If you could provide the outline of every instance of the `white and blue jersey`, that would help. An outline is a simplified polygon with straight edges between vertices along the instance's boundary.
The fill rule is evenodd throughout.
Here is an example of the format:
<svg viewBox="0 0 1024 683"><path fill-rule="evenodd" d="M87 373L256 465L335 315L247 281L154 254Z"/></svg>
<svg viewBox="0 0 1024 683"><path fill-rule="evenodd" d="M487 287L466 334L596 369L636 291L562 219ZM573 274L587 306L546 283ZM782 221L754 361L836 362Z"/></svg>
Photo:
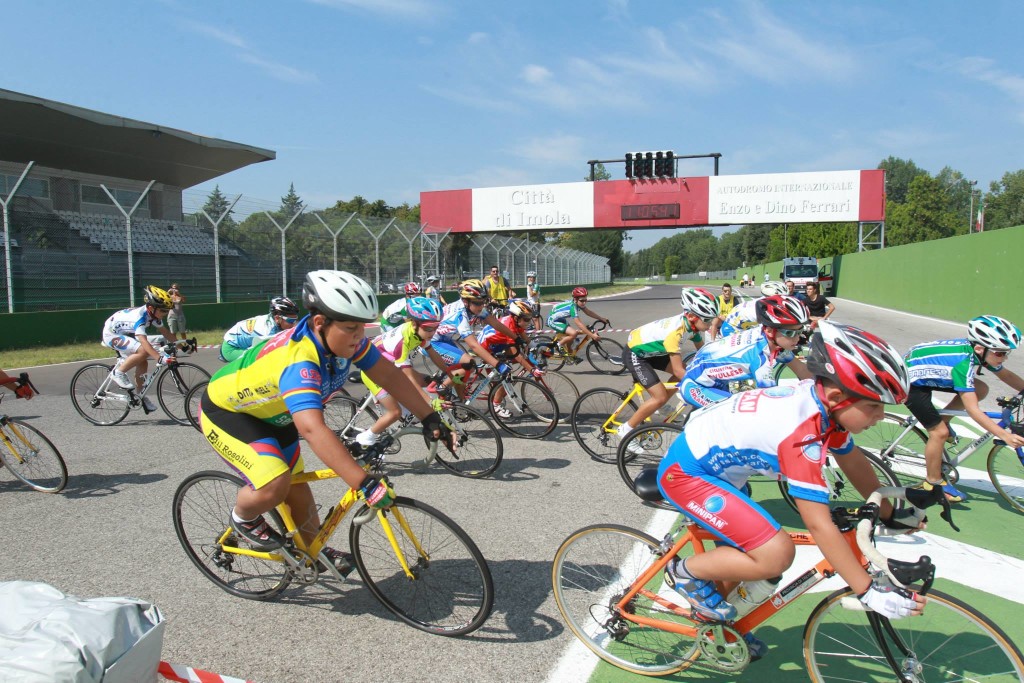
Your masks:
<svg viewBox="0 0 1024 683"><path fill-rule="evenodd" d="M465 307L464 302L460 300L444 306L441 321L433 338L433 342L440 342L452 345L461 340L473 334L473 324L483 322L488 315L486 308L475 316Z"/></svg>
<svg viewBox="0 0 1024 683"><path fill-rule="evenodd" d="M773 369L780 363L785 364L794 360L794 354L790 351L777 350L772 352L762 326L757 326L704 345L696 354L687 367L686 372L679 384L680 396L689 404L698 407L705 406L724 400L730 396L729 383L751 379L761 388L774 386Z"/></svg>
<svg viewBox="0 0 1024 683"><path fill-rule="evenodd" d="M749 300L735 305L722 322L719 332L722 337L726 337L741 331L752 329L758 325L756 314L756 300Z"/></svg>
<svg viewBox="0 0 1024 683"><path fill-rule="evenodd" d="M223 337L223 341L238 349L247 349L268 339L282 331L271 314L265 314L240 321L230 328Z"/></svg>
<svg viewBox="0 0 1024 683"><path fill-rule="evenodd" d="M752 475L763 475L778 479L780 475L788 481L790 493L796 498L829 504L829 492L822 474L822 465L826 450L840 456L850 453L854 445L851 435L831 424L826 409L817 395L814 380L806 380L796 384L748 391L694 412L687 422L686 428L674 442L659 466L659 482L668 468L677 465L687 475L712 481L721 480L740 490ZM827 443L822 437L828 432Z"/></svg>

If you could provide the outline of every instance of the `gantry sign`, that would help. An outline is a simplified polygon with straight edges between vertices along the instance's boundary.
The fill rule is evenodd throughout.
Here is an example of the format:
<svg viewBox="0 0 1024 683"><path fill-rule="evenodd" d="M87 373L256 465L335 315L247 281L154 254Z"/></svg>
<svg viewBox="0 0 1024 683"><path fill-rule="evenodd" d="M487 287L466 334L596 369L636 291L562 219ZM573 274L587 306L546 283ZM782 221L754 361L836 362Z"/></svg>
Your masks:
<svg viewBox="0 0 1024 683"><path fill-rule="evenodd" d="M580 182L421 192L421 218L426 232L493 232L536 230L547 231L598 228L654 228L775 223L808 223L841 222L885 223L884 170L851 170L839 171Z"/></svg>

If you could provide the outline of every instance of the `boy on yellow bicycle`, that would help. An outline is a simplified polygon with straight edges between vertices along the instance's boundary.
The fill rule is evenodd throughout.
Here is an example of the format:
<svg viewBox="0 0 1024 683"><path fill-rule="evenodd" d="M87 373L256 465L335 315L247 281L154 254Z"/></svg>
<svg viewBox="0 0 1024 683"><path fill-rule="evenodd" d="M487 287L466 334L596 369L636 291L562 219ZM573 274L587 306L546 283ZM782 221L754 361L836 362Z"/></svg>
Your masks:
<svg viewBox="0 0 1024 683"><path fill-rule="evenodd" d="M586 307L588 291L585 287L579 286L573 289L571 293L571 299L554 305L547 318L547 325L562 336L557 342L561 346L563 353L568 354L578 333L582 333L593 341L600 339L599 335L589 330L582 322L579 317L579 313L582 312L597 320L601 321L608 325L610 321ZM570 321L576 329L569 326Z"/></svg>
<svg viewBox="0 0 1024 683"><path fill-rule="evenodd" d="M446 365L443 359L430 345L441 319L442 307L438 301L424 297L411 297L406 304L406 313L409 319L397 327L393 328L374 338L371 342L387 361L392 361L416 387L423 387L423 376L412 368L411 355L418 349L422 349L440 369L444 370ZM358 434L356 440L361 446L368 447L376 443L380 435L402 416L402 408L398 401L366 374L362 372L362 381L383 411L374 425ZM432 398L421 389L424 400L428 401Z"/></svg>
<svg viewBox="0 0 1024 683"><path fill-rule="evenodd" d="M421 419L426 440L450 443L450 432L413 384L364 337L365 324L375 320L378 314L375 292L365 281L347 272L322 270L308 272L303 287L303 302L309 313L293 329L285 330L231 362L213 376L201 400L200 429L212 447L249 485L239 490L229 523L237 535L261 551L279 548L285 540L264 518L263 514L286 501L305 541L312 542L320 524L309 485L292 485L291 475L303 472L304 465L299 448L300 435L324 464L334 470L369 505L378 509L389 507L394 494L386 482L368 476L323 419L323 402L345 384L353 362ZM345 575L353 568L347 553L325 548L322 553Z"/></svg>
<svg viewBox="0 0 1024 683"><path fill-rule="evenodd" d="M658 467L659 488L688 518L725 541L710 551L670 562L667 577L704 620L727 621L737 616L735 608L718 593L714 581L724 581L727 594L737 582L764 580L781 575L795 559L794 542L771 515L741 490L751 475L785 476L802 519L821 551L867 607L891 619L922 613L924 598L868 575L832 520L820 461L830 450L851 482L865 498L881 484L852 437L883 419L885 405L904 402L908 391L907 369L900 354L883 340L858 328L822 321L812 339L807 364L813 378L797 384L743 392L694 413ZM880 516L887 525L902 531L917 530L924 513L911 505L895 514L890 504L883 503ZM761 658L767 650L765 643L747 633L752 659ZM933 495L922 493L914 502L926 506L935 502Z"/></svg>
<svg viewBox="0 0 1024 683"><path fill-rule="evenodd" d="M690 340L698 351L704 344L703 333L710 329L712 323L719 314L719 300L712 294L703 288L682 288L680 302L684 313L649 323L631 331L623 359L635 382L643 386L649 396L629 419L617 429L620 439L626 436L668 401L672 392L663 385L655 370L671 372L670 382L678 382L683 376L685 369L682 359L682 342L684 337ZM630 452L638 454L643 451L638 443L632 442L626 447Z"/></svg>

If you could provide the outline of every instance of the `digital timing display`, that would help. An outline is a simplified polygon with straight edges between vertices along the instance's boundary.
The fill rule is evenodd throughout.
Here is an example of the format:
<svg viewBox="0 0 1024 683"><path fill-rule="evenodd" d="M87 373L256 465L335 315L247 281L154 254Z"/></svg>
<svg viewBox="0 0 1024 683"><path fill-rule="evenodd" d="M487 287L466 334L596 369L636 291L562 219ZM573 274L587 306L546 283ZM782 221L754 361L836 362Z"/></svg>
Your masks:
<svg viewBox="0 0 1024 683"><path fill-rule="evenodd" d="M659 204L621 205L621 221L642 220L680 219L680 206L677 202L672 204Z"/></svg>

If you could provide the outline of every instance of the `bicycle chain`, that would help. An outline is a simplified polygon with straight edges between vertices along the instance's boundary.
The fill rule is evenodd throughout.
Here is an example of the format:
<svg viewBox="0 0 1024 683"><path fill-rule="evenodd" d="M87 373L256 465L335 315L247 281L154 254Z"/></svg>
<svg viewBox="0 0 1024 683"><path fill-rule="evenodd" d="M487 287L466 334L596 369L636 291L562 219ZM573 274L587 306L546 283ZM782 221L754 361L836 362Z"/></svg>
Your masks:
<svg viewBox="0 0 1024 683"><path fill-rule="evenodd" d="M697 644L705 661L705 665L716 670L729 673L744 670L750 663L750 653L746 642L741 634L733 628L720 623L712 623L699 628L697 632Z"/></svg>

